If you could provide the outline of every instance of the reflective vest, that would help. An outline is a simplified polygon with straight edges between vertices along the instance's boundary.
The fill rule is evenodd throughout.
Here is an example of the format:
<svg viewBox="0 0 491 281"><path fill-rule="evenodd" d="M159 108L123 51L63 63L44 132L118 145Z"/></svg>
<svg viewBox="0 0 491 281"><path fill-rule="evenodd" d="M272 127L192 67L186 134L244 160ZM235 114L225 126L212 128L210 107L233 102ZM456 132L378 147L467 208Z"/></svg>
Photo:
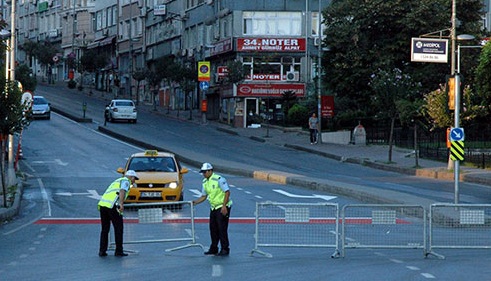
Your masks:
<svg viewBox="0 0 491 281"><path fill-rule="evenodd" d="M121 182L127 180L125 181L129 181L129 179L125 177L123 177L116 180L107 188L105 192L102 196L98 204L98 206L106 207L112 209L119 198L119 192L121 188ZM125 195L125 199L127 198L128 194L126 191ZM131 182L129 182L129 183L131 187Z"/></svg>
<svg viewBox="0 0 491 281"><path fill-rule="evenodd" d="M215 210L222 207L225 196L225 192L220 188L219 181L221 178L221 176L213 173L208 179L203 179L203 187L207 195L207 198L211 206L211 210ZM232 202L229 197L229 203L228 201L227 206L231 206Z"/></svg>

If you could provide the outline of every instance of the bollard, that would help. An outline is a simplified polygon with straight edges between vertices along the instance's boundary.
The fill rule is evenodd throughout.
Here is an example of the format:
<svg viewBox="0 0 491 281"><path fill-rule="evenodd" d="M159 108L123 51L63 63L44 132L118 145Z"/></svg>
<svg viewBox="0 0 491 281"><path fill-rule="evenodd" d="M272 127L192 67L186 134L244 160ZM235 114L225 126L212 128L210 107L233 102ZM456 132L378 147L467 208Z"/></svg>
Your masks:
<svg viewBox="0 0 491 281"><path fill-rule="evenodd" d="M87 102L84 101L82 107L83 113L83 117L85 120L87 106Z"/></svg>

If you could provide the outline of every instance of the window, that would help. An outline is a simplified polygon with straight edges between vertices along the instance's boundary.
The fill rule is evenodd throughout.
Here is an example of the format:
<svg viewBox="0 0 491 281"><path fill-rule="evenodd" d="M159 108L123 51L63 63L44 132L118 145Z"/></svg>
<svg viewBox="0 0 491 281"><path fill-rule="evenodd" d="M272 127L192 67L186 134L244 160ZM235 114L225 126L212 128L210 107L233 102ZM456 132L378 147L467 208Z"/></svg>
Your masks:
<svg viewBox="0 0 491 281"><path fill-rule="evenodd" d="M300 36L302 33L302 12L243 12L243 35L277 35Z"/></svg>
<svg viewBox="0 0 491 281"><path fill-rule="evenodd" d="M285 80L286 74L293 71L295 72L299 72L301 68L301 57L284 56L286 57L275 56L251 57L246 56L242 58L245 71L247 76L246 80L273 80L278 81Z"/></svg>

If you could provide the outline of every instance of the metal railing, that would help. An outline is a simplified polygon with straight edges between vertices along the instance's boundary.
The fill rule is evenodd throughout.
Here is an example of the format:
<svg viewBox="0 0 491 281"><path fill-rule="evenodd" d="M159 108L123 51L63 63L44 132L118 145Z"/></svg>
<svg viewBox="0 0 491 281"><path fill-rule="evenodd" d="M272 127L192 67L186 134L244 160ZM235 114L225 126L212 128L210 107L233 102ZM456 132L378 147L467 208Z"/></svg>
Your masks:
<svg viewBox="0 0 491 281"><path fill-rule="evenodd" d="M168 252L191 247L201 247L204 251L204 247L200 244L196 243L194 208L191 201L181 201L179 202L145 203L131 204L125 204L124 221L124 244L160 243L173 242L188 242L188 244L164 250ZM114 247L114 242L110 241L110 247ZM113 234L110 233L110 240Z"/></svg>
<svg viewBox="0 0 491 281"><path fill-rule="evenodd" d="M422 206L412 205L351 204L345 205L342 209L342 257L345 257L345 249L366 248L405 249L422 249L426 256L426 211Z"/></svg>
<svg viewBox="0 0 491 281"><path fill-rule="evenodd" d="M262 247L315 247L334 248L335 250L331 257L339 256L338 246L339 212L338 204L328 203L320 203L306 204L298 203L256 202L255 223L255 248L251 251L251 255L257 253L272 258L272 254L263 251L258 248Z"/></svg>

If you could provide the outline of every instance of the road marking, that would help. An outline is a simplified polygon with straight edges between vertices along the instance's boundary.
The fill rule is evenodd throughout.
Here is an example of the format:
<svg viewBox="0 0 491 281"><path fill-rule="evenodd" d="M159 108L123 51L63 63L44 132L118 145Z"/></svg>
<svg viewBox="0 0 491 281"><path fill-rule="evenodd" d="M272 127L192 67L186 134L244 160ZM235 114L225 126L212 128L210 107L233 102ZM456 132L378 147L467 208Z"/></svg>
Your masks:
<svg viewBox="0 0 491 281"><path fill-rule="evenodd" d="M429 273L421 273L422 276L429 279L434 279L437 278L433 275Z"/></svg>
<svg viewBox="0 0 491 281"><path fill-rule="evenodd" d="M64 192L59 192L55 194L61 196L67 196L69 197L74 196L83 196L85 195L86 197L98 200L102 197L100 196L96 190L87 190L87 192L85 193Z"/></svg>
<svg viewBox="0 0 491 281"><path fill-rule="evenodd" d="M192 196L197 197L198 197L198 198L202 196L202 195L201 191L200 191L196 189L190 189L189 191L195 194Z"/></svg>
<svg viewBox="0 0 491 281"><path fill-rule="evenodd" d="M36 164L57 164L63 166L67 166L69 163L61 161L60 159L55 159L52 161L34 161L31 163Z"/></svg>
<svg viewBox="0 0 491 281"><path fill-rule="evenodd" d="M338 197L335 196L319 195L315 194L311 195L312 196L306 195L302 195L292 194L280 189L273 189L273 191L284 195L288 197L295 198L315 199L322 199L328 201L329 201Z"/></svg>

